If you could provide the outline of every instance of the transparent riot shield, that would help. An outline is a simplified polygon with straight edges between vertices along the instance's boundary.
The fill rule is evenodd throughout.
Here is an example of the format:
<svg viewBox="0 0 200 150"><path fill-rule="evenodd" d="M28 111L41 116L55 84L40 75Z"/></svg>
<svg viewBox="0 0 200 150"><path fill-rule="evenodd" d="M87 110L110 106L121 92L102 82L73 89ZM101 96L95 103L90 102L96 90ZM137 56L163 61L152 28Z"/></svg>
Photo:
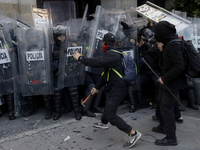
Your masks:
<svg viewBox="0 0 200 150"><path fill-rule="evenodd" d="M97 6L96 9L96 11L94 17L94 21L93 19L90 29L91 27L91 31L89 43L89 49L87 50L87 54L86 56L90 58L94 57L98 57L102 55L103 54L102 47L102 41L105 34L110 33L116 35L117 31L118 31L121 14L115 14L111 12L101 8L101 6ZM86 67L86 71L92 72L97 74L101 74L102 73L102 69L93 67Z"/></svg>
<svg viewBox="0 0 200 150"><path fill-rule="evenodd" d="M50 15L50 16L52 27L56 25L57 24L63 23L64 21L68 21L70 19L75 19L76 17L76 11L75 2L73 1L47 1L46 3L45 1L43 5L45 9L47 9Z"/></svg>
<svg viewBox="0 0 200 150"><path fill-rule="evenodd" d="M53 92L53 88L51 71L50 66L50 54L48 28L44 28L40 30L39 29L31 28L27 29L21 28L17 28L18 51L19 67L20 71L21 83L21 92L23 96L44 95L52 94Z"/></svg>
<svg viewBox="0 0 200 150"><path fill-rule="evenodd" d="M15 29L17 25L16 21L4 16L1 16L0 14L0 54L1 52L0 65L1 70L0 73L0 95L5 95L4 97L7 102L7 96L9 95L10 99L11 98L9 103L11 104L14 103L14 110L15 116L19 116L20 114L20 99L17 99L17 95L19 94L19 81L20 83L18 71L17 55L17 51L16 44L12 44L15 43L16 43L15 34Z"/></svg>
<svg viewBox="0 0 200 150"><path fill-rule="evenodd" d="M62 89L63 87L67 87L79 85L83 84L85 79L85 65L84 65L73 58L73 55L75 51L77 51L82 54L85 55L86 42L82 36L81 38L80 30L81 32L80 26L81 20L79 19L72 19L67 22L65 22L65 26L69 27L66 29L68 29L66 37L66 42L62 44L61 43L60 50L59 65L58 84L58 88Z"/></svg>
<svg viewBox="0 0 200 150"><path fill-rule="evenodd" d="M183 30L179 32L178 33L179 36L184 36L182 37L186 40L191 40L195 48L195 49L199 51L200 47L200 36L199 32L200 28L200 20L199 18L195 18L187 17L188 20L192 22L192 24L189 24L189 26Z"/></svg>
<svg viewBox="0 0 200 150"><path fill-rule="evenodd" d="M2 95L9 94L14 92L14 74L17 72L14 72L15 70L14 66L16 59L14 50L12 45L12 41L11 40L9 31L7 27L9 22L2 22L5 21L9 21L7 20L0 20L0 95ZM1 17L0 15L0 19L2 19Z"/></svg>
<svg viewBox="0 0 200 150"><path fill-rule="evenodd" d="M125 11L122 14L120 25L121 25L116 36L116 45L122 49L125 52L131 56L134 60L136 64L137 68L137 69L136 88L138 92L137 93L139 99L141 96L141 95L139 91L141 90L140 83L140 54L138 46L139 39L138 37L139 29L143 27L145 22L144 22L142 18L140 19L132 17L131 17L130 13ZM135 11L134 9L131 11Z"/></svg>

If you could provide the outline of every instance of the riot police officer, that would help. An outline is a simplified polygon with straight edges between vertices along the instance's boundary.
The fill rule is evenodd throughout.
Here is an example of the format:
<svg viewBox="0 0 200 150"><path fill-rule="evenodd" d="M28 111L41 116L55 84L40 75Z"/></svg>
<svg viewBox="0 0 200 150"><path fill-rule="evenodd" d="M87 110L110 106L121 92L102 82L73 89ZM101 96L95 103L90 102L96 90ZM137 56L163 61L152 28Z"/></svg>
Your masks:
<svg viewBox="0 0 200 150"><path fill-rule="evenodd" d="M58 87L59 73L57 72L62 72L60 69L59 65L63 65L58 63L66 63L64 62L60 62L60 57L64 51L67 46L66 37L66 27L62 25L57 25L57 26L53 28L53 32L54 42L52 54L52 65L54 81L54 94L52 98L55 103L55 110L56 114L55 117L59 118L61 114L61 103L62 89L64 93L65 92L68 92L70 99L72 103L76 119L79 120L82 118L80 108L80 104L78 94L78 87L76 86L63 86L68 88L63 88ZM64 100L65 100L69 101L65 98ZM72 78L71 80L73 80ZM68 103L67 101L66 103Z"/></svg>

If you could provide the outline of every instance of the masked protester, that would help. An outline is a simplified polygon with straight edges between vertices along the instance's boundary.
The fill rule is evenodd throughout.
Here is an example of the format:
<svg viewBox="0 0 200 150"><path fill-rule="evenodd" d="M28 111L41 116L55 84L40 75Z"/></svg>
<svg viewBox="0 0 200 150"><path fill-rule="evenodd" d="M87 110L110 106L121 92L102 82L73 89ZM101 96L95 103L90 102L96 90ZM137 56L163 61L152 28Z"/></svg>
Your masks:
<svg viewBox="0 0 200 150"><path fill-rule="evenodd" d="M177 101L167 89L163 85L165 84L178 99L179 95L179 90L187 84L186 80L184 59L183 54L181 48L181 43L175 42L169 44L170 40L178 39L175 26L166 21L161 21L154 26L155 30L155 37L158 43L157 42L158 47L162 53L162 67L163 69L162 74L159 78L158 81L161 85L161 89L160 94L161 94L160 105L161 117L159 126L153 128L152 131L156 132L165 133L166 135L167 136L162 139L157 139L155 142L156 145L166 146L169 145L176 145L178 144L176 134L176 126L175 121L174 108L177 102Z"/></svg>
<svg viewBox="0 0 200 150"><path fill-rule="evenodd" d="M86 58L78 53L77 52L74 54L74 58L78 60L80 62L88 66L93 67L104 67L104 72L103 72L101 77L96 85L91 91L92 95L93 94L97 93L100 88L105 85L107 85L106 86L105 90L107 99L105 107L104 112L101 118L101 123L94 123L94 127L102 128L103 129L107 129L108 127L106 124L109 122L113 125L115 126L122 131L130 135L130 140L126 143L124 145L125 148L129 148L133 146L139 139L141 137L141 133L135 130L116 114L117 108L128 93L128 91L127 87L125 83L112 69L113 68L119 72L121 74L123 74L123 67L121 61L121 55L111 50L116 49L115 45L114 47L115 41L115 37L112 33L108 33L104 36L102 45L103 47L103 52L104 52L102 56L95 58Z"/></svg>

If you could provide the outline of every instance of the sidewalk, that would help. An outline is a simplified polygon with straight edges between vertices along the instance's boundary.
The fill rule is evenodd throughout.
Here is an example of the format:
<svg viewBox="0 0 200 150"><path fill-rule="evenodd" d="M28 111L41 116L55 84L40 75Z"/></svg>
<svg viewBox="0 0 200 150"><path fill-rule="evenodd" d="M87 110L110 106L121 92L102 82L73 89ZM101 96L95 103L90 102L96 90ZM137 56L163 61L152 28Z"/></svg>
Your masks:
<svg viewBox="0 0 200 150"><path fill-rule="evenodd" d="M74 120L73 114L69 114L68 116L63 116L58 122L50 120L49 121L42 119L44 118L43 114L39 113L39 114L28 120L24 120L24 118L18 118L18 121L7 121L14 126L10 127L8 126L3 129L5 132L0 134L5 136L3 137L1 135L0 141L0 150L124 150L123 146L126 134L118 130L117 128L110 125L110 128L106 130L95 128L91 125L95 122L97 122L101 119L99 114L96 118L83 117L81 121ZM155 133L151 131L152 127L159 125L157 122L152 121L151 117L154 113L155 109L149 109L147 108L139 110L134 113L128 113L128 109L125 105L121 105L119 109L119 113L122 118L139 131L143 134L141 138L132 149L143 150L200 150L200 118L196 118L183 113L184 123L182 124L177 124L177 134L179 145L177 146L156 146L154 142L156 138L162 138L165 136L162 134ZM19 123L20 122L24 131L19 132L13 131L13 127ZM17 132L11 135L4 133L8 131L8 127L10 131ZM31 123L31 128L27 129L27 122ZM41 119L35 120L34 117L38 117L39 115ZM2 120L0 124L1 125L0 129L2 130ZM196 111L195 113L200 113L200 111ZM16 126L16 130L20 127ZM70 139L66 139L69 135Z"/></svg>

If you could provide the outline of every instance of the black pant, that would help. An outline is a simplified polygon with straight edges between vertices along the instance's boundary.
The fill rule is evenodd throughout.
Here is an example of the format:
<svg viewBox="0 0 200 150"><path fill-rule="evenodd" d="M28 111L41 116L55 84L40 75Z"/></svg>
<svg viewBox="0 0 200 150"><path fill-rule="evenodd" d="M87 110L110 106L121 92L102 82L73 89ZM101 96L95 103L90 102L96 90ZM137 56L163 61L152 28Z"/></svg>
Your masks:
<svg viewBox="0 0 200 150"><path fill-rule="evenodd" d="M162 118L161 117L161 113L160 109L162 94L162 85L159 85L158 88L157 93L158 93L156 97L156 113L155 111L156 117L157 117L159 121L163 121L161 120ZM179 104L176 99L174 107L174 112L175 120L180 118L181 116L181 115L179 107ZM178 97L176 98L179 98L179 94ZM161 124L162 123L164 122L161 122Z"/></svg>
<svg viewBox="0 0 200 150"><path fill-rule="evenodd" d="M161 101L160 105L161 117L161 123L162 125L163 123L166 130L166 137L169 138L176 138L176 132L175 115L174 108L177 107L177 101L168 90L163 87L161 93ZM179 98L179 90L171 90L174 95L178 98Z"/></svg>
<svg viewBox="0 0 200 150"><path fill-rule="evenodd" d="M132 127L126 123L123 119L116 114L118 106L120 105L121 101L125 98L128 93L128 91L127 87L123 87L125 88L118 88L117 91L115 87L115 90L106 91L106 103L103 115L102 114L101 121L102 123L107 124L109 122L114 126L115 126L122 131L126 133L130 133Z"/></svg>

